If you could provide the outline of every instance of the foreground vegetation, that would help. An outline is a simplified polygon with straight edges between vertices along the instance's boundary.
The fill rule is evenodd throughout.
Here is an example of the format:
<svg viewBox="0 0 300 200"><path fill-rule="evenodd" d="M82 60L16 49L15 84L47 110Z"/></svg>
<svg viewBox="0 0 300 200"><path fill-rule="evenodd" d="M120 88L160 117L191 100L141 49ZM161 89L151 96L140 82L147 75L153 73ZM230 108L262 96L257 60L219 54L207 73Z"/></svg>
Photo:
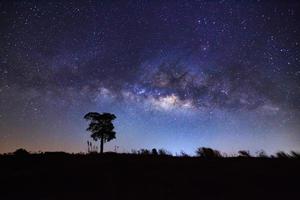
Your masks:
<svg viewBox="0 0 300 200"><path fill-rule="evenodd" d="M146 149L132 150L131 153L118 153L121 155L132 155L153 156L157 156L180 157L191 157L214 158L231 158L236 157L255 158L253 157L260 158L289 158L300 159L300 153L293 151L287 153L283 151L278 152L273 155L267 155L263 150L256 152L256 154L255 155L251 155L249 151L243 150L238 151L238 153L229 155L214 149L205 147L198 147L195 152L195 156L192 156L182 151L178 154L174 155L169 151L164 149L158 149L158 150L154 148L152 150ZM47 152L31 153L26 150L21 148L22 149L18 149L14 152L1 155L0 153L0 156L27 156L31 154L33 155L40 154L66 154L68 153L60 152ZM89 150L87 154L81 153L75 154L71 154L74 155L80 155L97 154L97 148L89 148ZM108 152L105 154L117 154L114 152ZM100 153L101 154L103 153L103 149ZM95 150L90 150L90 149L94 149Z"/></svg>
<svg viewBox="0 0 300 200"><path fill-rule="evenodd" d="M198 157L192 157L185 154L178 156L172 156L164 150L142 150L136 151L132 154L123 154L109 153L99 154L95 153L85 154L69 154L62 152L48 152L33 154L20 150L13 154L0 156L0 172L1 182L0 199L130 199L229 199L295 199L300 193L297 183L300 177L300 159L294 155L285 153L285 157L279 154L275 157L251 157L243 155L236 157L220 157L223 155L204 148L198 150Z"/></svg>

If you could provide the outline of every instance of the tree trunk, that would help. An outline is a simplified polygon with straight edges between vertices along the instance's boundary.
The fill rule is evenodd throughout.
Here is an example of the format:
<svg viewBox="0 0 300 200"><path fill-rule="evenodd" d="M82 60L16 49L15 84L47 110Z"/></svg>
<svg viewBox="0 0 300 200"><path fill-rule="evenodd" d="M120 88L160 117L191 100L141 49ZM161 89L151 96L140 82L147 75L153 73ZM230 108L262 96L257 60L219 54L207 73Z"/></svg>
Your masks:
<svg viewBox="0 0 300 200"><path fill-rule="evenodd" d="M103 154L104 138L105 137L101 136L100 145L100 153Z"/></svg>

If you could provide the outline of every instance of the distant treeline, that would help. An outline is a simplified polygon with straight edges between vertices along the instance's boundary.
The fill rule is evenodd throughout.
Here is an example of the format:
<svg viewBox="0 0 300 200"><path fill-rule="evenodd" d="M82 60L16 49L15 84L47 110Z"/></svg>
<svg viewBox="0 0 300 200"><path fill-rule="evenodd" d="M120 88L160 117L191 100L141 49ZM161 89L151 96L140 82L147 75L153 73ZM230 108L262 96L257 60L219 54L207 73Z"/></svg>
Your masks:
<svg viewBox="0 0 300 200"><path fill-rule="evenodd" d="M278 152L273 155L268 155L262 150L257 152L254 156L248 151L244 150L240 150L237 154L231 154L221 153L220 151L210 148L204 147L200 147L195 151L195 155L192 156L182 151L178 154L173 155L170 151L163 149L146 149L132 150L131 153L125 153L107 152L104 154L109 155L131 155L150 156L154 156L177 157L189 157L212 158L232 158L236 157L247 158L295 158L300 159L300 153L298 152L292 151L288 153L281 151ZM27 156L32 154L55 155L71 155L65 152L43 152L33 153L21 148L11 153L0 154L2 156ZM83 153L71 154L74 155L90 155L94 154L94 155L98 154L97 151L90 151L87 153Z"/></svg>

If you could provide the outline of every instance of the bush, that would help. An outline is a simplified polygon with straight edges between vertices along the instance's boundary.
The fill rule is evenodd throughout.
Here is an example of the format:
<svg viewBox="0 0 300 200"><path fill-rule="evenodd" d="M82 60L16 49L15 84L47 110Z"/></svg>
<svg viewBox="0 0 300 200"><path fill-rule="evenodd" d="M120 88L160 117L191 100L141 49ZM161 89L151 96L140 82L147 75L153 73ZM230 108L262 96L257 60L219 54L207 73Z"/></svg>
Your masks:
<svg viewBox="0 0 300 200"><path fill-rule="evenodd" d="M247 158L251 157L251 155L249 151L244 150L240 150L239 152L238 150L239 157L247 157Z"/></svg>
<svg viewBox="0 0 300 200"><path fill-rule="evenodd" d="M159 149L158 151L158 155L163 156L172 156L171 152L168 151L164 149Z"/></svg>
<svg viewBox="0 0 300 200"><path fill-rule="evenodd" d="M158 153L156 149L154 147L151 152L151 154L156 156L157 154L158 156Z"/></svg>
<svg viewBox="0 0 300 200"><path fill-rule="evenodd" d="M268 156L264 150L260 150L262 151L259 151L255 154L257 154L257 157L262 158L268 158Z"/></svg>
<svg viewBox="0 0 300 200"><path fill-rule="evenodd" d="M210 148L201 147L196 150L196 155L200 157L207 158L218 158L222 157L221 153L217 150L214 150Z"/></svg>
<svg viewBox="0 0 300 200"><path fill-rule="evenodd" d="M276 157L279 158L290 158L290 155L282 151L280 151L276 153Z"/></svg>
<svg viewBox="0 0 300 200"><path fill-rule="evenodd" d="M30 154L27 150L20 148L21 149L17 149L13 154L13 155L20 156L26 156Z"/></svg>
<svg viewBox="0 0 300 200"><path fill-rule="evenodd" d="M183 151L181 151L180 154L181 157L189 157L191 156Z"/></svg>
<svg viewBox="0 0 300 200"><path fill-rule="evenodd" d="M138 152L139 155L149 155L152 153L147 149L140 149Z"/></svg>
<svg viewBox="0 0 300 200"><path fill-rule="evenodd" d="M299 159L300 157L300 153L294 152L296 151L291 151L291 155L294 159L295 158Z"/></svg>

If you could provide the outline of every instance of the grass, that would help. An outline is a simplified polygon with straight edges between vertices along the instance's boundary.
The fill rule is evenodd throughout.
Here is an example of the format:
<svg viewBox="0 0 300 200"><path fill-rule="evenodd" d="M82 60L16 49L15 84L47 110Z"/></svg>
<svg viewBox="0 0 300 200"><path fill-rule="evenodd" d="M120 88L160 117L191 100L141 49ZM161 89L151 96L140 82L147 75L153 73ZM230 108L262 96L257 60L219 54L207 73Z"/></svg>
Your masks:
<svg viewBox="0 0 300 200"><path fill-rule="evenodd" d="M300 159L287 157L273 158L235 157L231 158L213 157L192 157L188 156L174 157L167 155L156 155L122 154L108 153L103 155L95 154L69 154L61 152L53 153L10 155L0 156L0 169L1 185L0 199L188 199L294 199L300 195L297 183L300 177Z"/></svg>

